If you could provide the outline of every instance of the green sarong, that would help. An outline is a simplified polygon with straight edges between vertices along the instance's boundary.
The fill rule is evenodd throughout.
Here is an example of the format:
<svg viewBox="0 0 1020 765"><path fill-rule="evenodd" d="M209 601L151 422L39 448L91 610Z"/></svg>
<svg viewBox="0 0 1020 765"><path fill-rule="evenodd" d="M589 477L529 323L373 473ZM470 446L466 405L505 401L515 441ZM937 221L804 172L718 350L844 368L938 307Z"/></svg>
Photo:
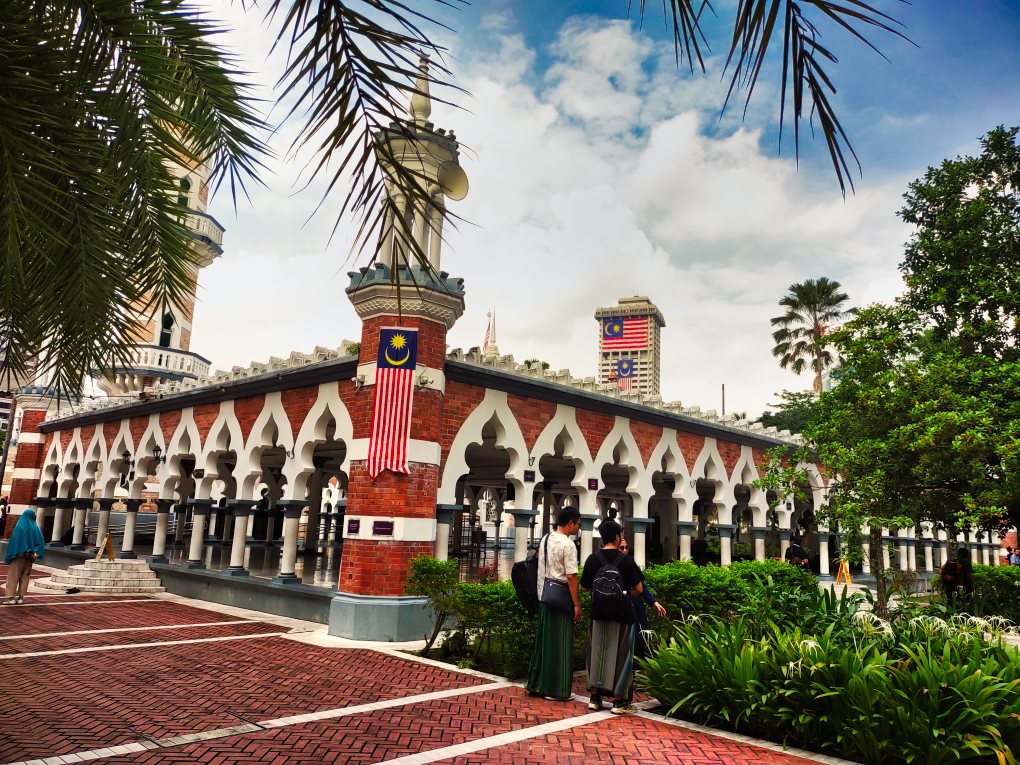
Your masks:
<svg viewBox="0 0 1020 765"><path fill-rule="evenodd" d="M552 609L545 603L539 603L535 640L528 673L526 686L528 690L543 696L566 698L570 696L573 672L573 623L572 614L563 613Z"/></svg>

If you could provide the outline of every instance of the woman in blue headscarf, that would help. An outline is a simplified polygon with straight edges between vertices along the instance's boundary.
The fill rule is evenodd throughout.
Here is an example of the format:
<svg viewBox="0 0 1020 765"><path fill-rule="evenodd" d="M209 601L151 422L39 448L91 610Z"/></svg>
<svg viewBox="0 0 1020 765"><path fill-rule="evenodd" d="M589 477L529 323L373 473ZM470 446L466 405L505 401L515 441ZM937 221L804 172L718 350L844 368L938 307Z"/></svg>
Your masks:
<svg viewBox="0 0 1020 765"><path fill-rule="evenodd" d="M29 508L22 513L10 537L6 550L5 563L9 565L6 587L7 599L4 603L11 605L22 603L27 592L31 570L35 561L43 557L45 550L45 541L36 521L36 510Z"/></svg>

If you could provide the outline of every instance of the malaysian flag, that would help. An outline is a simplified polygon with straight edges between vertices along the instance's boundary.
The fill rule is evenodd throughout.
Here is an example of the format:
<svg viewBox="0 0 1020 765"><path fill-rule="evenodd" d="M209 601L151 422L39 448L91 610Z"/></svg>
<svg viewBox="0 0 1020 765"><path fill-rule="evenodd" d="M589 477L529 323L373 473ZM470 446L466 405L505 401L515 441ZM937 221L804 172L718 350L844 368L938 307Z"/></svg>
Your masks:
<svg viewBox="0 0 1020 765"><path fill-rule="evenodd" d="M619 359L616 363L616 381L621 392L630 392L632 388L633 379L635 368L635 363L633 359Z"/></svg>
<svg viewBox="0 0 1020 765"><path fill-rule="evenodd" d="M618 350L643 349L647 347L648 339L648 318L611 318L603 321L602 328L602 350Z"/></svg>
<svg viewBox="0 0 1020 765"><path fill-rule="evenodd" d="M368 457L368 467L370 476L373 480L384 470L405 474L409 473L407 454L410 431L414 375L416 369L417 329L391 328L381 328L378 351L372 424Z"/></svg>

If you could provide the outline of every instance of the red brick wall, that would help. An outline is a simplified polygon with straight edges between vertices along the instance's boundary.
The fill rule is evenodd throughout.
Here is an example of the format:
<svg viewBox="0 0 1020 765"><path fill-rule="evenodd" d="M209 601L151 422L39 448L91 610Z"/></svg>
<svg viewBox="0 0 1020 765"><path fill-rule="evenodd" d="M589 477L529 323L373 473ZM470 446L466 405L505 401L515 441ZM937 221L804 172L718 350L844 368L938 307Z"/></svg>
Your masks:
<svg viewBox="0 0 1020 765"><path fill-rule="evenodd" d="M445 466L452 445L463 424L473 411L478 407L485 395L485 389L456 382L447 381L443 415L439 437L439 441L441 448L441 465Z"/></svg>
<svg viewBox="0 0 1020 765"><path fill-rule="evenodd" d="M417 556L434 554L433 544L426 542L387 542L347 538L344 542L339 581L339 590L348 593L383 596L404 596L410 561Z"/></svg>
<svg viewBox="0 0 1020 765"><path fill-rule="evenodd" d="M643 465L648 468L648 462L652 452L656 446L661 440L663 431L662 427L639 422L631 421L631 431L639 448Z"/></svg>
<svg viewBox="0 0 1020 765"><path fill-rule="evenodd" d="M87 459L90 456L88 450L97 426L93 424L81 427L81 440L82 446L85 451L85 455L83 459Z"/></svg>
<svg viewBox="0 0 1020 765"><path fill-rule="evenodd" d="M208 436L210 430L218 415L220 408L220 404L204 404L194 407L193 415L203 446Z"/></svg>
<svg viewBox="0 0 1020 765"><path fill-rule="evenodd" d="M693 471L696 461L704 446L705 440L703 436L682 432L677 432L677 440L686 460L688 471Z"/></svg>
<svg viewBox="0 0 1020 765"><path fill-rule="evenodd" d="M339 382L339 394L352 420L353 438L368 438L370 434L371 422L371 405L374 389L370 387L356 391L354 381L347 380Z"/></svg>
<svg viewBox="0 0 1020 765"><path fill-rule="evenodd" d="M529 450L533 449L538 438L555 415L556 407L554 403L531 398L522 397L510 394L507 398L509 407L513 413L522 431L527 446Z"/></svg>
<svg viewBox="0 0 1020 765"><path fill-rule="evenodd" d="M318 386L307 386L300 388L284 391L281 395L282 405L290 422L291 428L291 436L296 437L308 414L318 397Z"/></svg>
<svg viewBox="0 0 1020 765"><path fill-rule="evenodd" d="M73 429L59 431L60 446L62 453L66 454L68 446L73 436Z"/></svg>
<svg viewBox="0 0 1020 765"><path fill-rule="evenodd" d="M416 317L399 317L389 316L370 319L363 322L359 362L365 364L375 364L378 356L379 334L381 327L395 327L418 328L417 364L442 369L445 362L447 330L445 324Z"/></svg>
<svg viewBox="0 0 1020 765"><path fill-rule="evenodd" d="M169 445L182 419L182 415L180 410L162 412L159 417L159 425L166 445Z"/></svg>
<svg viewBox="0 0 1020 765"><path fill-rule="evenodd" d="M108 452L113 449L114 440L119 432L120 424L119 420L110 422L103 423L103 436L106 446Z"/></svg>
<svg viewBox="0 0 1020 765"><path fill-rule="evenodd" d="M264 408L265 400L265 396L259 395L235 400L234 405L234 413L240 427L243 439L246 443L255 421ZM286 427L286 423L277 423L281 428ZM235 445L234 449L240 449L240 445Z"/></svg>
<svg viewBox="0 0 1020 765"><path fill-rule="evenodd" d="M732 479L734 469L740 457L741 451L741 446L730 442L718 441L717 446L720 455L722 459L726 475Z"/></svg>
<svg viewBox="0 0 1020 765"><path fill-rule="evenodd" d="M129 426L129 432L136 451L140 450L141 440L148 426L149 418L145 416L130 417Z"/></svg>
<svg viewBox="0 0 1020 765"><path fill-rule="evenodd" d="M595 412L580 410L576 410L576 421L585 439L592 457L594 458L614 425L615 420L613 416Z"/></svg>

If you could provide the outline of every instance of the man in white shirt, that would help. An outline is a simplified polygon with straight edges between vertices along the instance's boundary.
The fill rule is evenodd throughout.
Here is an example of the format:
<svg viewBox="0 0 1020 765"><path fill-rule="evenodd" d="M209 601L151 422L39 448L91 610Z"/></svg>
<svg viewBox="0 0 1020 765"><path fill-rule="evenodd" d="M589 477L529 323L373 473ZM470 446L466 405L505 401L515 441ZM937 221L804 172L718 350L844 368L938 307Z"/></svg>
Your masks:
<svg viewBox="0 0 1020 765"><path fill-rule="evenodd" d="M529 694L553 700L570 700L573 669L573 623L582 619L578 587L578 561L576 548L570 537L578 533L580 526L580 513L575 507L565 507L557 515L557 529L543 538L536 553L538 557L538 575L537 580L539 601L535 641L526 686ZM572 612L542 601L546 579L566 584L572 601Z"/></svg>

